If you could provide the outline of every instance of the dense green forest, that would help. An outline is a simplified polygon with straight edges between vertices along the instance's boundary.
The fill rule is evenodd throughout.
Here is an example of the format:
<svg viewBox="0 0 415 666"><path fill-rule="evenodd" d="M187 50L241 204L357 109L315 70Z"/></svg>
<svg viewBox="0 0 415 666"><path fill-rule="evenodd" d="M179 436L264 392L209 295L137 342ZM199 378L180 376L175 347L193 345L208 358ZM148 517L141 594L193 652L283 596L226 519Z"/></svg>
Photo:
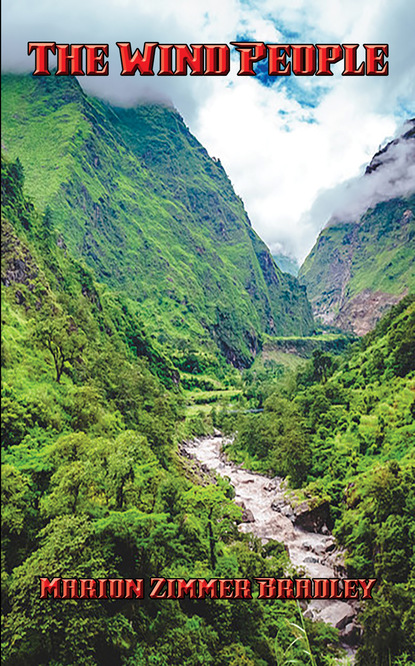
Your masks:
<svg viewBox="0 0 415 666"><path fill-rule="evenodd" d="M225 410L219 411L216 422L231 431L236 429L237 435L227 453L250 468L263 472L288 476L300 497L312 497L315 503L329 501L336 538L347 549L346 568L352 577L377 577L379 584L374 603L365 605L361 618L364 627L363 644L357 652L357 663L363 665L409 664L415 661L415 603L414 594L415 570L415 296L407 296L381 320L374 331L355 343L340 357L316 350L310 361L296 373L275 380L275 369L259 376L248 370L245 379L245 393L251 406L263 407L263 413L234 417L227 415Z"/></svg>
<svg viewBox="0 0 415 666"><path fill-rule="evenodd" d="M290 601L252 601L56 600L39 598L39 577L144 578L155 576L190 578L277 576L294 574L283 544L273 540L266 543L237 529L243 515L228 481L213 478L178 452L182 440L218 429L235 437L226 451L231 458L258 472L286 477L296 498L329 504L333 533L345 550L348 575L379 578L373 602L362 605L363 640L357 651L357 666L412 666L415 662L415 461L415 298L408 294L361 341L335 330L316 332L305 291L294 278L282 273L255 232L219 161L210 158L173 109L151 105L123 111L86 96L75 80L5 76L4 157L2 161L2 593L3 663L11 666L120 664L257 666L297 664L327 666L344 663L336 629L304 617L299 606ZM386 203L365 218L365 226L398 224L404 206ZM405 235L402 253L397 294L405 287L412 259Z"/></svg>
<svg viewBox="0 0 415 666"><path fill-rule="evenodd" d="M5 664L165 664L275 664L277 655L300 659L310 649L316 664L331 665L338 649L335 629L305 620L307 638L292 645L302 619L295 602L156 601L40 601L38 576L87 577L224 577L280 576L289 566L284 546L274 541L263 547L258 540L237 530L242 510L232 502L232 490L227 482L208 483L177 455L177 443L186 433L182 395L172 363L146 338L140 321L121 298L97 285L86 266L71 259L48 225L48 212L41 216L22 192L24 173L19 162L2 161L3 228L2 251L2 373L3 446L2 455L2 574L3 658Z"/></svg>

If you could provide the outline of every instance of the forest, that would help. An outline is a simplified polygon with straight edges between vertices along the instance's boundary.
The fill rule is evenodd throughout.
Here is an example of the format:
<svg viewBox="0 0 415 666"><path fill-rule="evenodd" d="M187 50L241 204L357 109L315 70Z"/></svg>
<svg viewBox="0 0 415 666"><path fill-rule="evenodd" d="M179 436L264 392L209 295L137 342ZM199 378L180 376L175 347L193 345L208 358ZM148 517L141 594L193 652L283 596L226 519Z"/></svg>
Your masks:
<svg viewBox="0 0 415 666"><path fill-rule="evenodd" d="M272 540L265 545L251 535L238 531L242 511L233 501L233 489L225 479L209 480L178 453L179 442L218 429L235 436L226 454L252 470L285 477L298 495L329 502L334 536L347 550L346 568L351 577L377 577L380 582L373 602L364 605L360 619L365 631L355 659L359 666L410 666L415 660L414 606L415 546L414 446L415 298L408 295L380 320L375 329L337 355L317 348L310 359L291 369L271 363L260 372L253 366L237 373L219 354L215 363L197 347L175 364L160 342L148 335L143 321L122 292L96 281L93 270L82 260L74 259L54 226L50 209L41 212L24 192L24 170L19 160L2 159L3 234L2 239L2 583L3 663L9 665L180 664L251 665L286 664L335 665L342 655L335 628L305 618L295 601L150 601L40 600L39 577L146 578L153 576L190 578L283 576L292 570L283 544ZM236 389L232 406L219 400L188 415L182 370L189 386L208 370Z"/></svg>

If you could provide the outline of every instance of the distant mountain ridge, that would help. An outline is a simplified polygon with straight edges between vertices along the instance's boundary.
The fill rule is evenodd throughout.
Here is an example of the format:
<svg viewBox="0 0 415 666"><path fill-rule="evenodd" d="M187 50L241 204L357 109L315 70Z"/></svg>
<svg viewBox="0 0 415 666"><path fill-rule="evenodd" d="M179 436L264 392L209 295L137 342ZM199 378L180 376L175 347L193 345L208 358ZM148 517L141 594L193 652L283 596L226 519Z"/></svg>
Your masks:
<svg viewBox="0 0 415 666"><path fill-rule="evenodd" d="M415 292L415 120L410 120L402 135L377 152L369 164L363 177L355 184L349 204L349 210L345 207L343 220L341 213L333 217L321 232L314 246L301 268L299 274L300 283L306 286L314 315L325 323L362 335L372 329L383 312L407 294Z"/></svg>
<svg viewBox="0 0 415 666"><path fill-rule="evenodd" d="M268 249L252 228L240 198L236 194L219 160L213 160L190 132L176 110L163 106L145 105L132 109L116 108L84 94L76 80L68 78L7 75L2 77L3 101L3 145L10 159L19 158L24 168L26 190L40 210L45 210L57 243L93 269L98 280L127 294L146 323L148 332L175 355L193 347L220 350L235 366L244 366L250 363L261 343L261 334L306 334L314 327L311 310L303 287L291 276L281 273Z"/></svg>
<svg viewBox="0 0 415 666"><path fill-rule="evenodd" d="M287 255L281 253L277 253L273 252L273 258L278 267L285 273L288 273L297 278L299 270L300 267L296 259Z"/></svg>

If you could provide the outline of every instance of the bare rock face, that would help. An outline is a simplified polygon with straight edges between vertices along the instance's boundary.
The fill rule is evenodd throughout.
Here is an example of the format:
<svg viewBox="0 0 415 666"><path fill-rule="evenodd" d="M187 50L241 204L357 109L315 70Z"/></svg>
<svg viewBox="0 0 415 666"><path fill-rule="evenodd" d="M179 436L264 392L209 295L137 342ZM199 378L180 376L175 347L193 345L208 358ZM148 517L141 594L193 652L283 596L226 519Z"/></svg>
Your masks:
<svg viewBox="0 0 415 666"><path fill-rule="evenodd" d="M354 621L350 621L341 632L342 641L347 645L351 645L354 646L358 644L360 640L361 636L361 627Z"/></svg>
<svg viewBox="0 0 415 666"><path fill-rule="evenodd" d="M406 288L401 294L397 295L390 294L379 291L373 292L369 290L365 290L350 300L345 302L337 315L333 319L333 324L344 330L350 330L360 336L364 335L374 328L378 319L391 307L396 304L409 292Z"/></svg>

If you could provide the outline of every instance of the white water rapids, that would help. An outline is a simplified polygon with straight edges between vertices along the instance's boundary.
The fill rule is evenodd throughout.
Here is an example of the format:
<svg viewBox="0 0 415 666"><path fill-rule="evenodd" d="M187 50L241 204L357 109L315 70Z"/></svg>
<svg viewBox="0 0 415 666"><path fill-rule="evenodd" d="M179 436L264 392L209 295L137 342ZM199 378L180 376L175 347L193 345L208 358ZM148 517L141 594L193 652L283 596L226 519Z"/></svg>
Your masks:
<svg viewBox="0 0 415 666"><path fill-rule="evenodd" d="M182 444L182 451L206 468L228 478L235 491L235 502L245 507L249 522L243 522L238 528L244 532L251 532L264 542L273 539L283 543L287 548L291 562L302 577L313 578L334 578L343 576L342 554L336 546L334 537L326 529L326 534L306 531L294 525L292 509L285 495L283 481L279 478L271 479L263 475L246 470L227 460L221 450L225 440L221 435L197 438ZM339 629L343 645L347 650L349 658L353 659L355 650L354 645L358 631L355 621L357 609L356 603L336 600L310 600L305 614L315 620L321 620Z"/></svg>

